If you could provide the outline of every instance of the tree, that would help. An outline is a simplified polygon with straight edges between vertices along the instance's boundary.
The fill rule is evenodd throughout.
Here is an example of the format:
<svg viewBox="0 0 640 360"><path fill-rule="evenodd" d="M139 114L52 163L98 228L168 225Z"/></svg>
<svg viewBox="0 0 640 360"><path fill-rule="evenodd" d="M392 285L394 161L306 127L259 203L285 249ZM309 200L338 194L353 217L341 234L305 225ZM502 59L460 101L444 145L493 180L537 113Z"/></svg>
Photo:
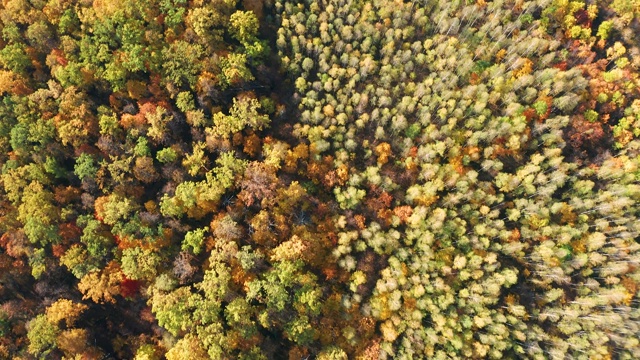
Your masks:
<svg viewBox="0 0 640 360"><path fill-rule="evenodd" d="M131 248L123 249L121 260L122 268L122 272L128 279L137 280L150 280L154 278L157 273L157 268L160 264L161 258L157 253L150 249L143 249L139 247L135 247Z"/></svg>
<svg viewBox="0 0 640 360"><path fill-rule="evenodd" d="M53 47L54 43L54 34L46 22L36 22L28 26L26 33L26 36L29 42L33 47L38 48L41 52L46 52Z"/></svg>
<svg viewBox="0 0 640 360"><path fill-rule="evenodd" d="M46 309L46 319L52 324L59 326L60 322L64 320L67 328L71 328L82 314L88 307L83 304L74 302L67 299L59 299Z"/></svg>
<svg viewBox="0 0 640 360"><path fill-rule="evenodd" d="M135 165L133 171L136 178L144 183L148 184L154 182L159 178L159 174L155 170L152 158L147 156L136 158Z"/></svg>
<svg viewBox="0 0 640 360"><path fill-rule="evenodd" d="M158 351L155 346L154 346L150 344L144 344L137 349L136 354L134 360L158 360L161 358L157 355Z"/></svg>
<svg viewBox="0 0 640 360"><path fill-rule="evenodd" d="M256 98L241 97L243 98L234 98L232 107L228 116L220 112L213 115L214 128L209 131L214 134L221 137L227 138L236 133L248 127L254 130L261 130L269 126L270 120L267 115L259 114L260 104Z"/></svg>
<svg viewBox="0 0 640 360"><path fill-rule="evenodd" d="M318 355L318 360L344 360L348 359L348 357L344 350L336 346L331 346L322 350Z"/></svg>
<svg viewBox="0 0 640 360"><path fill-rule="evenodd" d="M175 336L180 332L189 330L195 325L191 316L193 309L193 300L199 297L192 294L188 286L184 286L166 294L160 291L154 291L150 299L151 306L159 325L166 329ZM186 346L189 344L196 345L190 342L181 346ZM181 351L174 351L174 354Z"/></svg>
<svg viewBox="0 0 640 360"><path fill-rule="evenodd" d="M57 230L54 224L58 218L58 214L54 203L54 194L45 189L41 183L33 180L24 190L21 203L18 209L18 219L24 223L25 232L32 243L44 245L58 240Z"/></svg>
<svg viewBox="0 0 640 360"><path fill-rule="evenodd" d="M231 15L229 19L231 24L230 31L231 33L240 43L245 44L255 41L259 26L259 22L253 11L237 11Z"/></svg>
<svg viewBox="0 0 640 360"><path fill-rule="evenodd" d="M166 354L167 360L181 360L185 359L204 360L210 359L201 342L198 337L190 334L187 335L179 340Z"/></svg>
<svg viewBox="0 0 640 360"><path fill-rule="evenodd" d="M154 111L147 112L145 115L145 118L150 127L148 128L147 134L149 137L157 142L159 142L165 138L167 129L167 124L174 119L172 117L168 112L163 106L156 106Z"/></svg>
<svg viewBox="0 0 640 360"><path fill-rule="evenodd" d="M178 25L182 22L182 18L185 11L185 8L181 6L187 1L183 0L162 0L159 5L162 12L165 16L164 21L166 25L170 27L174 27Z"/></svg>
<svg viewBox="0 0 640 360"><path fill-rule="evenodd" d="M275 194L277 183L277 178L275 174L275 169L260 162L251 162L245 171L244 176L240 184L242 191L238 194L238 198L244 202L247 206L251 206L256 200L261 201L264 199L271 199Z"/></svg>
<svg viewBox="0 0 640 360"><path fill-rule="evenodd" d="M92 271L83 276L78 284L78 288L83 294L83 299L90 299L96 303L105 303L103 302L115 303L115 296L120 295L120 284L125 277L116 262L110 262L105 268L100 271Z"/></svg>
<svg viewBox="0 0 640 360"><path fill-rule="evenodd" d="M31 66L31 61L29 57L26 53L24 44L17 43L13 43L5 46L0 50L0 64L6 69L12 71L17 74L21 74L25 73L27 69Z"/></svg>
<svg viewBox="0 0 640 360"><path fill-rule="evenodd" d="M221 76L223 82L223 86L236 85L242 82L254 80L254 77L247 65L247 58L246 54L235 53L231 53L220 60Z"/></svg>
<svg viewBox="0 0 640 360"><path fill-rule="evenodd" d="M166 148L159 150L156 154L156 158L159 162L164 163L169 163L174 161L177 159L178 155L174 149L172 148Z"/></svg>
<svg viewBox="0 0 640 360"><path fill-rule="evenodd" d="M187 155L183 161L183 165L186 169L190 175L194 176L204 169L208 162L204 151L206 147L206 143L197 143L193 145L193 150L192 154Z"/></svg>
<svg viewBox="0 0 640 360"><path fill-rule="evenodd" d="M27 336L29 340L29 345L28 349L29 353L39 356L46 356L50 351L56 347L57 341L57 337L60 331L58 327L51 323L44 314L40 314L30 321L27 326L28 331Z"/></svg>
<svg viewBox="0 0 640 360"><path fill-rule="evenodd" d="M236 221L234 221L232 217L228 215L223 216L215 218L211 223L210 227L212 231L216 238L225 241L236 241L240 239L243 233L242 229Z"/></svg>
<svg viewBox="0 0 640 360"><path fill-rule="evenodd" d="M202 246L204 242L204 234L209 229L205 227L187 232L182 243L182 250L185 251L191 249L195 255L199 254L202 250Z"/></svg>
<svg viewBox="0 0 640 360"><path fill-rule="evenodd" d="M190 27L199 38L200 42L204 44L218 44L222 43L225 32L223 28L228 25L228 15L235 7L235 1L224 1L213 6L199 7L189 9L186 21Z"/></svg>
<svg viewBox="0 0 640 360"><path fill-rule="evenodd" d="M254 316L254 310L244 298L238 297L231 301L225 308L224 313L227 324L233 329L240 332L241 336L246 339L249 339L257 333L257 327L255 321L253 320Z"/></svg>
<svg viewBox="0 0 640 360"><path fill-rule="evenodd" d="M186 91L185 91L178 93L176 100L176 105L181 111L186 113L187 112L193 110L195 110L195 106L193 98L193 96L190 92Z"/></svg>
<svg viewBox="0 0 640 360"><path fill-rule="evenodd" d="M129 199L120 195L112 194L111 195L98 198L95 203L95 207L97 218L106 224L114 226L119 221L128 219L133 212L137 210L137 207L135 203Z"/></svg>
<svg viewBox="0 0 640 360"><path fill-rule="evenodd" d="M203 54L203 50L201 46L197 44L191 44L182 40L177 40L161 51L163 60L162 67L164 76L167 80L172 82L179 87L188 86L192 87L196 84L197 76L201 67L201 62L199 61Z"/></svg>
<svg viewBox="0 0 640 360"><path fill-rule="evenodd" d="M91 178L95 178L98 169L94 160L92 156L86 153L82 153L76 160L76 163L74 167L74 173L81 181L86 177Z"/></svg>
<svg viewBox="0 0 640 360"><path fill-rule="evenodd" d="M84 93L74 86L69 86L60 96L59 110L58 114L54 119L58 135L63 145L70 144L77 147L87 142L89 135L98 131L98 121L94 114L93 106Z"/></svg>
<svg viewBox="0 0 640 360"><path fill-rule="evenodd" d="M74 328L61 331L57 339L58 348L64 352L66 357L78 356L82 355L90 357L95 357L104 356L102 352L88 345L89 343L89 332L85 329Z"/></svg>
<svg viewBox="0 0 640 360"><path fill-rule="evenodd" d="M81 279L87 274L98 269L98 265L96 261L90 257L85 248L77 244L75 244L66 251L60 259L60 264L68 268L69 270L76 278Z"/></svg>

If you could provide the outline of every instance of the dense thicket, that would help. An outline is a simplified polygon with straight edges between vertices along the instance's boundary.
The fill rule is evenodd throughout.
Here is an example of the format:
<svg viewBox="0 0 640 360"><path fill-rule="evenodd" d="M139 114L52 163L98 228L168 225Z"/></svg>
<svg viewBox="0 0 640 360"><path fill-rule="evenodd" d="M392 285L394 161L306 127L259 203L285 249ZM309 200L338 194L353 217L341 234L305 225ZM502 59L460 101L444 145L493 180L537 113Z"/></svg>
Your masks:
<svg viewBox="0 0 640 360"><path fill-rule="evenodd" d="M640 4L637 0L431 1L374 0L276 1L197 0L51 1L6 0L0 8L0 351L0 358L270 359L563 358L640 358L640 243L640 38Z"/></svg>
<svg viewBox="0 0 640 360"><path fill-rule="evenodd" d="M343 178L327 175L324 183L347 216L338 221L338 246L333 252L342 268L352 274L350 291L343 296L343 305L376 319L381 357L414 358L530 357L535 358L636 358L640 355L637 292L639 250L638 233L638 71L638 20L630 3L589 4L561 1L507 2L420 2L376 1L357 4L347 1L290 3L283 1L276 4L282 19L277 42L285 69L294 76L301 115L293 134L310 142L310 149L333 159L334 171L349 169ZM385 261L384 269L363 266L368 255Z"/></svg>

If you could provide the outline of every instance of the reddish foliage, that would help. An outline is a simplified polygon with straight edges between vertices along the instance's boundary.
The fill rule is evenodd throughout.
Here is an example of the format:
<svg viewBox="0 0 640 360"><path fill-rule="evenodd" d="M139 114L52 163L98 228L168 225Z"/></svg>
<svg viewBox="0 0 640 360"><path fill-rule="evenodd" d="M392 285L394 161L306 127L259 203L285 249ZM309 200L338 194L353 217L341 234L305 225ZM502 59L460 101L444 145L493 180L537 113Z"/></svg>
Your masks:
<svg viewBox="0 0 640 360"><path fill-rule="evenodd" d="M25 235L23 231L11 231L4 234L0 237L0 246L4 248L6 253L10 256L14 258L18 258L28 253L27 248L27 244L28 242Z"/></svg>
<svg viewBox="0 0 640 360"><path fill-rule="evenodd" d="M382 190L376 186L371 186L369 193L373 196L366 200L367 207L374 212L378 213L382 210L386 210L389 209L391 202L393 198L390 194Z"/></svg>
<svg viewBox="0 0 640 360"><path fill-rule="evenodd" d="M328 172L325 176L323 180L323 184L328 188L333 188L338 182L338 177L336 171L333 170Z"/></svg>
<svg viewBox="0 0 640 360"><path fill-rule="evenodd" d="M90 144L83 144L78 147L74 149L74 155L78 157L82 154L85 153L89 154L94 155L100 154L100 150L98 149L94 146Z"/></svg>
<svg viewBox="0 0 640 360"><path fill-rule="evenodd" d="M391 225L392 221L393 212L389 209L379 209L377 213L378 218L384 225L389 226Z"/></svg>
<svg viewBox="0 0 640 360"><path fill-rule="evenodd" d="M380 349L380 340L378 339L373 339L375 340L370 340L367 344L368 346L363 349L359 355L359 358L369 360L377 359L379 357Z"/></svg>
<svg viewBox="0 0 640 360"><path fill-rule="evenodd" d="M148 248L152 247L152 245L145 241L131 237L114 235L115 241L117 245L118 249L122 250L135 247ZM109 233L104 234L109 236Z"/></svg>
<svg viewBox="0 0 640 360"><path fill-rule="evenodd" d="M12 262L13 264L13 259L6 254L0 254L0 269L1 271L5 271L11 268ZM2 291L1 287L0 289L0 293Z"/></svg>
<svg viewBox="0 0 640 360"><path fill-rule="evenodd" d="M144 321L152 323L155 321L155 317L152 311L151 307L147 306L140 311L140 319Z"/></svg>
<svg viewBox="0 0 640 360"><path fill-rule="evenodd" d="M413 210L411 206L405 205L394 208L393 212L394 211L395 215L399 217L402 222L406 222L406 221L412 214Z"/></svg>
<svg viewBox="0 0 640 360"><path fill-rule="evenodd" d="M534 108L527 108L523 113L523 114L525 117L527 122L529 122L534 119L537 118L537 114Z"/></svg>
<svg viewBox="0 0 640 360"><path fill-rule="evenodd" d="M154 74L150 76L150 84L148 85L148 89L152 94L154 99L162 99L166 97L163 89L164 87L162 84L162 79L161 75L157 74Z"/></svg>
<svg viewBox="0 0 640 360"><path fill-rule="evenodd" d="M332 267L326 267L322 268L322 272L326 279L327 280L331 280L335 278L338 272L336 267L335 266L335 265L330 266Z"/></svg>
<svg viewBox="0 0 640 360"><path fill-rule="evenodd" d="M590 122L586 120L581 116L577 116L572 119L571 128L568 133L569 138L568 143L575 149L579 151L585 151L596 148L601 147L605 137L605 133L601 122Z"/></svg>
<svg viewBox="0 0 640 360"><path fill-rule="evenodd" d="M123 101L124 95L121 93L114 93L108 96L110 97L108 98L110 106L115 109L120 109L124 107L124 103Z"/></svg>
<svg viewBox="0 0 640 360"><path fill-rule="evenodd" d="M416 146L414 146L410 148L408 153L407 156L408 157L417 157L418 151L418 147Z"/></svg>
<svg viewBox="0 0 640 360"><path fill-rule="evenodd" d="M252 157L254 157L258 154L262 147L261 138L254 133L252 133L247 136L244 139L243 147L243 151L247 154Z"/></svg>
<svg viewBox="0 0 640 360"><path fill-rule="evenodd" d="M129 279L125 277L120 284L120 292L123 297L128 298L126 297L131 297L137 294L141 286L140 282L136 280Z"/></svg>
<svg viewBox="0 0 640 360"><path fill-rule="evenodd" d="M242 191L238 194L238 198L244 202L246 206L251 206L256 201L272 198L275 194L278 179L273 168L263 163L255 162L251 162L245 171L241 184Z"/></svg>
<svg viewBox="0 0 640 360"><path fill-rule="evenodd" d="M307 166L307 174L310 179L315 183L324 183L325 177L333 168L333 156L324 156L321 162L315 161L311 161Z"/></svg>
<svg viewBox="0 0 640 360"><path fill-rule="evenodd" d="M338 242L338 238L336 234L333 232L331 232L327 234L327 238L332 246L336 246Z"/></svg>
<svg viewBox="0 0 640 360"><path fill-rule="evenodd" d="M479 84L481 80L479 75L475 72L472 72L469 81L471 85L475 85Z"/></svg>
<svg viewBox="0 0 640 360"><path fill-rule="evenodd" d="M64 255L68 248L68 247L62 244L54 244L56 245L52 245L52 253L54 257L59 258Z"/></svg>
<svg viewBox="0 0 640 360"><path fill-rule="evenodd" d="M141 117L142 117L143 120L147 114L156 112L157 104L153 102L149 101L143 101L139 102L139 110L137 115Z"/></svg>
<svg viewBox="0 0 640 360"><path fill-rule="evenodd" d="M561 70L562 71L566 71L567 69L567 63L565 60L554 65L553 67Z"/></svg>
<svg viewBox="0 0 640 360"><path fill-rule="evenodd" d="M63 51L59 49L53 49L51 52L51 54L55 56L57 63L63 66L67 65L68 61L65 56L64 51Z"/></svg>
<svg viewBox="0 0 640 360"><path fill-rule="evenodd" d="M354 216L355 223L358 229L362 230L366 227L365 222L366 218L363 216L359 214Z"/></svg>
<svg viewBox="0 0 640 360"><path fill-rule="evenodd" d="M64 240L69 241L79 238L82 233L82 230L76 225L72 223L64 223L59 225L59 234Z"/></svg>
<svg viewBox="0 0 640 360"><path fill-rule="evenodd" d="M591 28L591 20L589 17L588 12L584 9L580 9L574 13L574 16L577 24L581 25L586 28Z"/></svg>

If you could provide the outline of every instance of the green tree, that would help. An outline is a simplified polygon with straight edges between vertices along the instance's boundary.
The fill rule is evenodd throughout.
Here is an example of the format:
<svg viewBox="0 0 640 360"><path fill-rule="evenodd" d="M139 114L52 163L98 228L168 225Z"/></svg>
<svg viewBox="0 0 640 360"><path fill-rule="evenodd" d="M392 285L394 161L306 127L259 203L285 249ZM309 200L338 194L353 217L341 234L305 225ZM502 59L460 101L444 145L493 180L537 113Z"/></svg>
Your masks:
<svg viewBox="0 0 640 360"><path fill-rule="evenodd" d="M90 257L86 249L82 245L75 244L66 251L60 259L60 264L68 268L71 273L77 278L80 279L90 272L98 269L98 265L94 259Z"/></svg>
<svg viewBox="0 0 640 360"><path fill-rule="evenodd" d="M133 151L135 155L139 157L143 157L151 155L151 151L150 151L148 142L146 137L142 136L137 139L137 141ZM160 133L163 131L159 131Z"/></svg>
<svg viewBox="0 0 640 360"><path fill-rule="evenodd" d="M169 163L174 161L177 159L178 155L174 149L172 148L166 148L159 150L156 154L156 158L159 162L164 163Z"/></svg>
<svg viewBox="0 0 640 360"><path fill-rule="evenodd" d="M230 25L231 23L230 31L232 35L235 38L243 44L249 43L255 41L259 28L259 22L253 11L237 11L230 16Z"/></svg>
<svg viewBox="0 0 640 360"><path fill-rule="evenodd" d="M155 289L150 299L151 306L159 325L166 329L174 336L183 331L189 330L195 325L192 316L194 299L196 299L200 296L191 294L190 287L186 286L177 289L169 293L165 293Z"/></svg>
<svg viewBox="0 0 640 360"><path fill-rule="evenodd" d="M88 254L93 258L97 260L104 259L109 253L114 242L108 231L103 226L100 222L90 215L82 215L76 220L77 225L83 228L83 232L80 239L86 246Z"/></svg>
<svg viewBox="0 0 640 360"><path fill-rule="evenodd" d="M161 259L158 253L150 249L143 249L139 247L134 247L123 250L121 260L123 273L130 279L135 280L150 280L154 278L157 273L157 269L161 262Z"/></svg>
<svg viewBox="0 0 640 360"><path fill-rule="evenodd" d="M48 321L46 314L39 314L27 324L27 336L29 341L28 352L37 356L45 356L52 350L56 348L56 340L60 331L58 327Z"/></svg>
<svg viewBox="0 0 640 360"><path fill-rule="evenodd" d="M150 344L144 344L137 349L136 354L134 358L134 360L158 360L161 358L158 354L158 351L156 347Z"/></svg>
<svg viewBox="0 0 640 360"><path fill-rule="evenodd" d="M201 228L197 229L187 232L182 243L182 250L185 251L191 249L194 254L198 254L202 251L202 247L204 242L204 234L207 232L208 228L204 227L206 228Z"/></svg>
<svg viewBox="0 0 640 360"><path fill-rule="evenodd" d="M161 213L165 216L181 217L182 216L196 205L197 201L197 187L196 183L189 181L185 181L178 185L175 192L175 196L171 197L165 194L161 200L160 207Z"/></svg>
<svg viewBox="0 0 640 360"><path fill-rule="evenodd" d="M224 312L226 321L229 326L236 331L239 331L243 338L248 339L255 335L257 332L257 327L254 318L254 310L250 304L244 298L238 297L231 301L225 308Z"/></svg>
<svg viewBox="0 0 640 360"><path fill-rule="evenodd" d="M240 131L246 127L256 130L261 130L269 125L270 121L268 115L259 114L260 104L257 99L251 98L234 99L233 105L228 116L220 112L214 114L213 118L214 126L210 131L214 134L221 137L228 137Z"/></svg>
<svg viewBox="0 0 640 360"><path fill-rule="evenodd" d="M128 219L137 209L136 204L128 198L117 194L111 194L111 195L97 199L96 202L96 212L105 224L114 226L117 222Z"/></svg>
<svg viewBox="0 0 640 360"><path fill-rule="evenodd" d="M25 46L20 43L14 43L4 46L0 51L0 63L4 68L12 71L19 74L24 74L31 64L31 60L25 51Z"/></svg>
<svg viewBox="0 0 640 360"><path fill-rule="evenodd" d="M242 82L254 80L254 77L247 65L247 55L242 53L231 53L220 60L221 76L223 82L223 86L236 85Z"/></svg>
<svg viewBox="0 0 640 360"><path fill-rule="evenodd" d="M187 112L193 110L195 110L195 106L193 96L190 92L186 91L185 91L178 93L176 100L176 105L181 111L186 113Z"/></svg>
<svg viewBox="0 0 640 360"><path fill-rule="evenodd" d="M39 182L33 180L24 190L22 197L22 202L18 209L18 220L23 221L25 232L32 243L45 245L49 243L56 242L59 238L55 224L59 216L59 212L54 204L54 195L49 191Z"/></svg>
<svg viewBox="0 0 640 360"><path fill-rule="evenodd" d="M184 0L160 0L159 5L160 5L160 9L165 16L165 24L170 27L174 27L182 23L182 19L186 9L182 6L188 1Z"/></svg>
<svg viewBox="0 0 640 360"><path fill-rule="evenodd" d="M86 153L82 153L76 160L76 163L74 167L74 174L81 180L87 177L93 179L95 178L98 169L94 160L92 156Z"/></svg>
<svg viewBox="0 0 640 360"><path fill-rule="evenodd" d="M163 73L165 78L180 87L187 85L193 87L197 79L197 76L201 68L201 63L200 59L203 54L203 50L201 46L197 44L191 44L182 40L177 40L169 45L168 47L162 50L163 63L162 64Z"/></svg>

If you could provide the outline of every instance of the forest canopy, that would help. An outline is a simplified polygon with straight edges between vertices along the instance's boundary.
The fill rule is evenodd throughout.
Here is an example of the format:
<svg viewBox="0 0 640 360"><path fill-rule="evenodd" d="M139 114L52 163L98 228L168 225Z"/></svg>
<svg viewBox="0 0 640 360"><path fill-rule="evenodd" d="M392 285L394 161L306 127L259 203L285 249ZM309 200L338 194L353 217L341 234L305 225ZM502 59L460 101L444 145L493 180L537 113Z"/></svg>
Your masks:
<svg viewBox="0 0 640 360"><path fill-rule="evenodd" d="M399 0L123 0L4 0L0 6L0 359L322 359L640 359L640 8L639 0L479 0L475 1Z"/></svg>

